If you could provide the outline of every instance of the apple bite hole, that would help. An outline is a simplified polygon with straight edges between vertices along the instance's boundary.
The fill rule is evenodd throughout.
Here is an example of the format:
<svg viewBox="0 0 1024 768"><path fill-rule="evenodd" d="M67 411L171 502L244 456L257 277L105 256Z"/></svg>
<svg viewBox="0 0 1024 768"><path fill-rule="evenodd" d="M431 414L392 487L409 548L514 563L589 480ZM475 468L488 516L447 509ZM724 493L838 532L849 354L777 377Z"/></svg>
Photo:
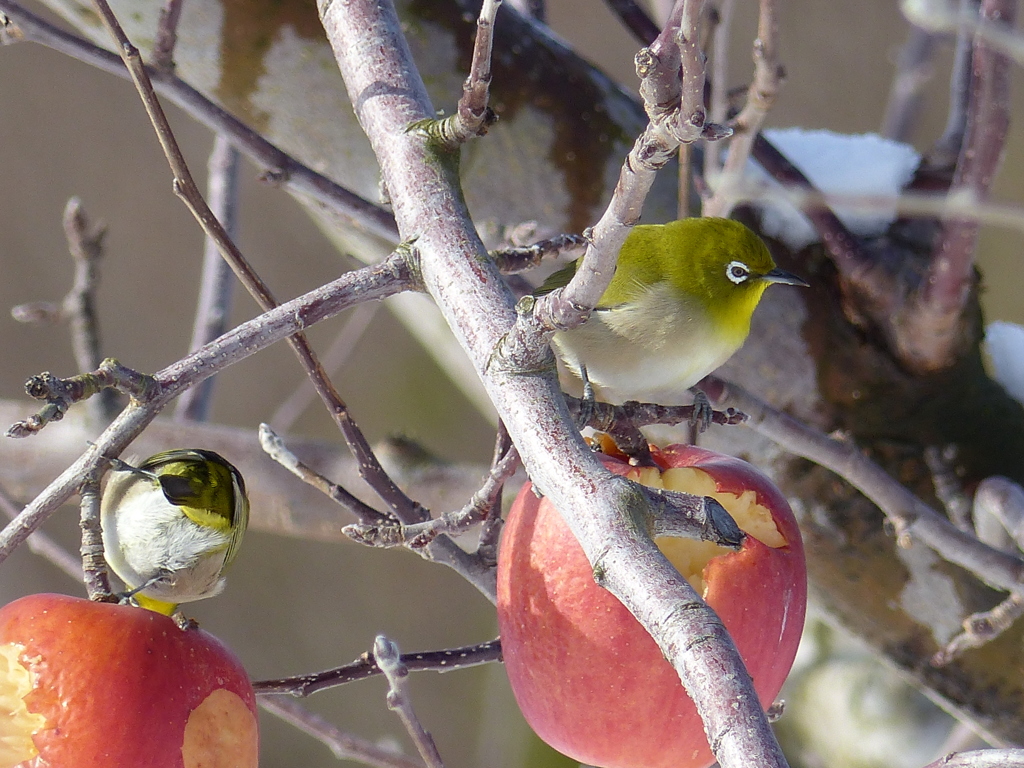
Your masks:
<svg viewBox="0 0 1024 768"><path fill-rule="evenodd" d="M233 768L238 765L256 765L258 761L258 727L256 719L243 699L234 692L222 688L212 691L189 715L185 727L183 744L181 750L185 768Z"/></svg>
<svg viewBox="0 0 1024 768"><path fill-rule="evenodd" d="M656 467L644 467L629 470L627 477L646 486L713 498L723 506L744 533L773 549L784 547L787 543L774 521L769 509L758 502L754 489L747 489L738 494L720 491L714 478L703 470L693 467L673 467L663 470ZM706 597L705 568L712 559L735 554L734 550L707 541L671 536L663 536L655 539L655 543L679 572L702 597Z"/></svg>
<svg viewBox="0 0 1024 768"><path fill-rule="evenodd" d="M497 577L497 609L505 666L515 697L528 723L545 742L579 762L604 768L707 768L715 762L702 722L677 673L648 632L616 597L595 583L593 566L549 496L539 497L527 482L511 506L502 534ZM748 534L737 551L694 540L659 535L655 541L720 619L742 657L763 707L772 704L790 668L800 639L806 601L806 570L799 528L784 495L754 467L737 458L686 445L651 446L652 459L665 469L633 467L611 454L600 457L610 471L654 487L716 498Z"/></svg>

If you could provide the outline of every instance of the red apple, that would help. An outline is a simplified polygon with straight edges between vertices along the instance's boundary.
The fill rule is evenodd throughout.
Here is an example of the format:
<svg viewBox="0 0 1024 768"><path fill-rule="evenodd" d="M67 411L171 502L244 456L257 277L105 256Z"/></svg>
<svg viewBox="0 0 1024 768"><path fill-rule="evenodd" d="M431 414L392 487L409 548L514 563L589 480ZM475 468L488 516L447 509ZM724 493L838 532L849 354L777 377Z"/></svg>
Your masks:
<svg viewBox="0 0 1024 768"><path fill-rule="evenodd" d="M199 629L181 629L171 618L143 609L51 594L39 594L23 598L0 608L0 715L0 750L0 768L43 766L59 768L253 768L258 764L258 730L254 690L240 661L213 636Z"/></svg>
<svg viewBox="0 0 1024 768"><path fill-rule="evenodd" d="M646 631L616 598L595 584L590 563L551 501L537 498L528 482L514 502L503 531L498 566L498 618L507 673L520 708L534 731L548 744L576 760L603 768L703 768L715 762L698 715L678 676ZM660 468L635 468L608 456L604 462L613 471L649 485L715 497L748 534L739 552L688 539L662 538L656 543L722 619L745 661L763 706L771 705L792 666L803 626L806 600L806 569L800 532L785 497L763 474L742 460L689 446L673 446L653 452Z"/></svg>

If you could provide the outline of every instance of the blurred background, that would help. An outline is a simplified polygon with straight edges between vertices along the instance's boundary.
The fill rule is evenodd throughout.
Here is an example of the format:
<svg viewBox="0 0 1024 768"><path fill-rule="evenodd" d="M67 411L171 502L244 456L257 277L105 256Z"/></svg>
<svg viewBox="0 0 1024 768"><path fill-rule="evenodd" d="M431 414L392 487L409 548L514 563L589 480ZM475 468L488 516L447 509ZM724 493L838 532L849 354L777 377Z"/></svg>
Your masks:
<svg viewBox="0 0 1024 768"><path fill-rule="evenodd" d="M171 191L169 172L137 96L128 83L27 42L0 49L0 308L0 398L23 401L25 416L35 409L21 389L27 376L47 369L60 376L76 374L66 328L18 324L6 311L13 305L39 300L59 301L70 285L72 272L60 222L68 197L78 195L88 215L109 225L98 304L104 352L141 371L156 371L184 355L190 339L202 245L201 231ZM407 652L487 641L497 634L492 608L475 590L445 568L432 566L407 552L369 550L352 544L310 542L250 532L223 596L189 608L204 627L234 646L255 679L301 673L346 663L371 647L375 633L386 632ZM768 124L861 133L878 130L885 111L894 63L908 30L894 3L883 0L827 3L795 0L782 6L782 57L788 76ZM446 461L488 462L493 438L491 428L384 307L379 310L334 381L371 441L398 434L417 441ZM414 675L415 703L449 765L517 766L540 759L512 702L500 666L455 673ZM255 181L260 169L243 166L239 242L243 251L280 299L291 298L332 279L349 266L288 195ZM211 420L254 432L303 379L287 347L278 345L221 373ZM548 23L578 51L633 91L635 42L598 0L556 0L548 3ZM371 739L393 740L411 750L401 726L384 705L384 683L373 679L318 695L307 703L341 728ZM1016 232L984 228L979 255L986 318L1024 322L1018 279L1021 242ZM23 548L0 568L0 602L43 589L83 595L81 587ZM263 766L336 764L324 747L265 716ZM927 103L913 140L924 151L944 127L951 43L936 60ZM997 200L1024 202L1024 128L1014 123L995 190ZM738 3L732 38L731 85L744 85L751 71L750 43L756 28L756 3ZM212 135L173 107L167 109L197 179L202 184ZM340 442L333 424L314 403L294 426L293 435ZM71 549L77 549L77 511L69 508L46 527ZM314 347L325 350L346 319L344 315L309 331ZM239 289L232 320L239 322L255 315L256 305ZM1023 114L1019 81L1015 83L1013 114ZM889 765L918 765L916 754L902 763L887 749ZM927 722L934 714L916 698ZM849 765L881 764L853 757Z"/></svg>

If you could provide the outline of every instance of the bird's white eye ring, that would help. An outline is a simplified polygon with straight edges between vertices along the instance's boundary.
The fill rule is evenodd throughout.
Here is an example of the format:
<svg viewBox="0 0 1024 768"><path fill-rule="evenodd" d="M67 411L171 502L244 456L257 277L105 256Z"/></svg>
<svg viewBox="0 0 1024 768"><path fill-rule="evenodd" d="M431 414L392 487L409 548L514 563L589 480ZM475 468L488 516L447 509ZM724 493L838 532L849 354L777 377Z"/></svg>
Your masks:
<svg viewBox="0 0 1024 768"><path fill-rule="evenodd" d="M731 261L727 266L726 271L726 275L730 281L736 284L740 284L746 281L750 275L750 269L743 262L737 261Z"/></svg>

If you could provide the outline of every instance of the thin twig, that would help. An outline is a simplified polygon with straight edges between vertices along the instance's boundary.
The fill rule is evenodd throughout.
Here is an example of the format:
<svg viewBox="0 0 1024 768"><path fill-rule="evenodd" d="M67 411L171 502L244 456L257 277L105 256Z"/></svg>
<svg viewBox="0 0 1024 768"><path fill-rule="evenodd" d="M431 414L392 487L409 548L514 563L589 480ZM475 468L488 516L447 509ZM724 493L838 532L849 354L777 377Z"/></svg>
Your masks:
<svg viewBox="0 0 1024 768"><path fill-rule="evenodd" d="M90 224L77 197L72 197L66 205L63 217L63 225L69 250L74 263L73 286L58 305L51 302L37 302L17 306L11 309L12 316L21 322L33 323L67 321L70 327L72 344L77 370L88 371L98 368L102 358L96 304L96 293L99 283L99 265L103 252L102 242L107 230L103 224ZM90 402L89 411L96 428L101 428L110 422L119 410L115 391L105 390L100 397Z"/></svg>
<svg viewBox="0 0 1024 768"><path fill-rule="evenodd" d="M230 265L221 255L215 240L207 234L204 239L204 250L198 302L189 350L194 351L221 335L226 331L231 308L235 278ZM208 164L208 202L212 213L219 220L228 236L233 240L237 238L240 154L222 135L217 134ZM175 416L176 420L206 421L209 417L216 377L211 377L187 392L177 402Z"/></svg>
<svg viewBox="0 0 1024 768"><path fill-rule="evenodd" d="M175 67L174 52L177 42L177 31L184 0L166 0L160 12L156 37L151 54L151 65L158 70L172 71Z"/></svg>
<svg viewBox="0 0 1024 768"><path fill-rule="evenodd" d="M619 19L627 29L631 31L636 39L643 45L649 45L657 38L661 31L660 27L653 21L644 9L633 0L606 0L606 4Z"/></svg>
<svg viewBox="0 0 1024 768"><path fill-rule="evenodd" d="M155 131L173 175L172 186L176 195L180 197L203 229L204 233L216 243L223 257L229 264L264 312L278 305L267 286L252 268L207 204L194 180L157 96L139 51L128 39L116 17L105 0L94 0L97 10L121 53L122 59L131 76Z"/></svg>
<svg viewBox="0 0 1024 768"><path fill-rule="evenodd" d="M934 34L912 25L907 39L900 50L880 131L881 135L894 141L909 142L921 111L925 86L932 77L937 38Z"/></svg>
<svg viewBox="0 0 1024 768"><path fill-rule="evenodd" d="M299 477L347 508L366 524L376 526L384 524L393 525L396 519L382 514L360 501L342 487L331 482L302 463L284 444L268 425L260 424L260 444L269 455ZM494 571L474 556L466 552L446 536L437 536L421 553L425 558L448 566L462 575L493 603L496 598L496 577ZM429 510L419 507L422 512L422 520L430 520Z"/></svg>
<svg viewBox="0 0 1024 768"><path fill-rule="evenodd" d="M99 283L99 263L103 254L102 242L106 229L104 224L90 225L78 198L71 198L65 209L63 222L69 249L75 264L74 286L62 302L62 312L70 323L73 349L78 370L85 371L94 370L102 360L100 336L96 306L96 293ZM106 425L115 417L120 408L114 390L105 390L91 407L97 424Z"/></svg>
<svg viewBox="0 0 1024 768"><path fill-rule="evenodd" d="M482 136L497 118L488 105L492 70L491 63L494 25L501 0L484 0L477 21L477 31L470 71L463 88L463 94L459 102L456 113L458 125L455 130L455 136L460 144L475 136Z"/></svg>
<svg viewBox="0 0 1024 768"><path fill-rule="evenodd" d="M963 632L953 638L939 651L932 656L930 663L935 667L947 665L960 655L968 650L981 647L994 640L1013 625L1024 613L1024 592L1011 592L1009 596L993 609L989 611L974 613L963 621Z"/></svg>
<svg viewBox="0 0 1024 768"><path fill-rule="evenodd" d="M1024 749L985 749L951 754L924 766L924 768L1024 768Z"/></svg>
<svg viewBox="0 0 1024 768"><path fill-rule="evenodd" d="M498 544L503 525L502 512L502 497L504 489L504 484L497 487L490 501L490 508L486 510L483 526L481 528L476 555L486 567L496 567L497 561ZM504 424L499 420L496 432L494 451L491 462L491 473L512 452L518 453ZM517 465L521 465L521 458L517 456Z"/></svg>
<svg viewBox="0 0 1024 768"><path fill-rule="evenodd" d="M60 304L50 301L34 301L13 306L10 311L13 319L19 322L27 324L55 324L60 322L65 318Z"/></svg>
<svg viewBox="0 0 1024 768"><path fill-rule="evenodd" d="M320 491L347 510L366 525L385 524L396 521L393 517L383 514L363 502L339 485L332 482L299 460L268 424L261 423L259 427L259 442L264 451L273 459L308 484Z"/></svg>
<svg viewBox="0 0 1024 768"><path fill-rule="evenodd" d="M542 23L546 23L546 5L545 0L509 0L509 5L522 15L535 21Z"/></svg>
<svg viewBox="0 0 1024 768"><path fill-rule="evenodd" d="M724 124L729 117L729 38L732 31L732 24L735 0L722 0L718 4L718 21L712 37L711 80L712 85L709 104L711 120ZM714 178L718 176L722 167L722 158L718 147L710 147L704 154L703 177Z"/></svg>
<svg viewBox="0 0 1024 768"><path fill-rule="evenodd" d="M518 453L513 447L493 466L485 482L462 509L444 514L430 520L411 525L398 525L385 523L348 525L342 530L351 538L358 543L373 547L388 548L403 546L414 550L421 550L441 535L458 535L486 518L495 508L504 483L515 473L520 464Z"/></svg>
<svg viewBox="0 0 1024 768"><path fill-rule="evenodd" d="M973 49L973 35L965 28L960 28L957 32L956 43L949 84L949 104L946 124L942 135L928 153L927 160L930 165L953 168L961 152L967 128L968 111L971 89ZM977 18L980 0L960 0L961 13Z"/></svg>
<svg viewBox="0 0 1024 768"><path fill-rule="evenodd" d="M502 0L483 0L477 20L477 30L469 75L463 85L463 92L454 115L443 120L430 119L413 123L411 128L424 131L437 146L450 152L455 151L464 143L475 137L483 136L498 118L488 105L491 76L491 59L495 19Z"/></svg>
<svg viewBox="0 0 1024 768"><path fill-rule="evenodd" d="M60 421L70 406L94 396L106 389L111 388L128 395L137 400L146 400L152 396L157 385L153 378L121 365L116 359L108 358L94 371L63 379L46 372L30 377L25 384L26 393L35 399L46 401L46 405L36 414L11 426L6 433L7 437L20 438L27 437L39 431L51 422Z"/></svg>
<svg viewBox="0 0 1024 768"><path fill-rule="evenodd" d="M443 768L443 763L433 739L420 722L413 708L408 683L408 668L402 661L397 644L383 635L377 635L374 645L374 658L388 680L390 687L386 697L388 707L398 714L406 728L428 768Z"/></svg>
<svg viewBox="0 0 1024 768"><path fill-rule="evenodd" d="M665 425L693 424L696 409L694 405L676 406L664 406L657 404L628 401L620 405L591 401L586 406L589 416L586 426L608 434L613 440L620 451L644 464L650 463L649 443L638 427L658 424ZM730 408L725 411L712 411L710 422L719 425L736 425L745 421L745 415ZM571 414L577 420L583 411L584 401L567 395L567 403Z"/></svg>
<svg viewBox="0 0 1024 768"><path fill-rule="evenodd" d="M740 113L729 123L734 132L728 147L728 152L723 170L724 181L719 184L713 197L704 206L704 216L728 216L736 203L729 193L731 178L742 176L752 152L762 126L777 97L784 74L779 55L779 37L776 0L759 0L759 13L758 36L753 45L754 77L748 89L746 102ZM724 88L727 83L721 82L718 87Z"/></svg>
<svg viewBox="0 0 1024 768"><path fill-rule="evenodd" d="M544 259L563 257L574 258L582 256L589 242L586 235L561 234L537 242L528 246L502 248L489 251L490 256L502 274L508 275L530 270L540 265Z"/></svg>
<svg viewBox="0 0 1024 768"><path fill-rule="evenodd" d="M405 756L380 747L375 743L342 731L319 716L305 709L302 705L283 696L268 696L259 698L259 703L262 708L324 744L328 747L338 760L350 760L379 768L423 768L422 764Z"/></svg>
<svg viewBox="0 0 1024 768"><path fill-rule="evenodd" d="M813 212L820 209L841 207L853 211L891 215L893 211L906 217L968 218L981 224L1008 228L1024 234L1024 206L976 200L971 194L950 195L910 192L888 194L824 193L802 185L777 187L753 182L744 182L741 188L733 191L749 202L777 202L781 199L807 214L810 219ZM849 257L855 251L847 251Z"/></svg>
<svg viewBox="0 0 1024 768"><path fill-rule="evenodd" d="M703 133L705 123L710 124L705 112L705 78L704 57L700 47L700 25L704 4L703 0L685 0L676 3L665 30L671 30L678 24L671 42L667 36L661 35L651 44L650 51L656 57L663 57L667 51L677 49L682 71L682 85L677 119L682 123L698 129ZM645 96L645 110L654 118ZM661 111L663 102L658 102L657 110ZM680 132L681 144L686 133ZM667 58L666 62L674 60L673 56Z"/></svg>
<svg viewBox="0 0 1024 768"><path fill-rule="evenodd" d="M253 686L258 696L273 694L288 694L298 697L306 697L320 691L371 677L383 673L371 653L367 652L350 664L312 674L254 682ZM500 640L496 639L482 644L449 649L402 654L399 660L411 671L432 671L441 673L463 669L487 663L502 661Z"/></svg>
<svg viewBox="0 0 1024 768"><path fill-rule="evenodd" d="M924 461L932 476L933 487L936 497L943 506L951 522L965 532L978 534L971 520L971 503L954 471L954 462L956 458L956 449L953 444L941 450L935 446L928 446L923 453Z"/></svg>

